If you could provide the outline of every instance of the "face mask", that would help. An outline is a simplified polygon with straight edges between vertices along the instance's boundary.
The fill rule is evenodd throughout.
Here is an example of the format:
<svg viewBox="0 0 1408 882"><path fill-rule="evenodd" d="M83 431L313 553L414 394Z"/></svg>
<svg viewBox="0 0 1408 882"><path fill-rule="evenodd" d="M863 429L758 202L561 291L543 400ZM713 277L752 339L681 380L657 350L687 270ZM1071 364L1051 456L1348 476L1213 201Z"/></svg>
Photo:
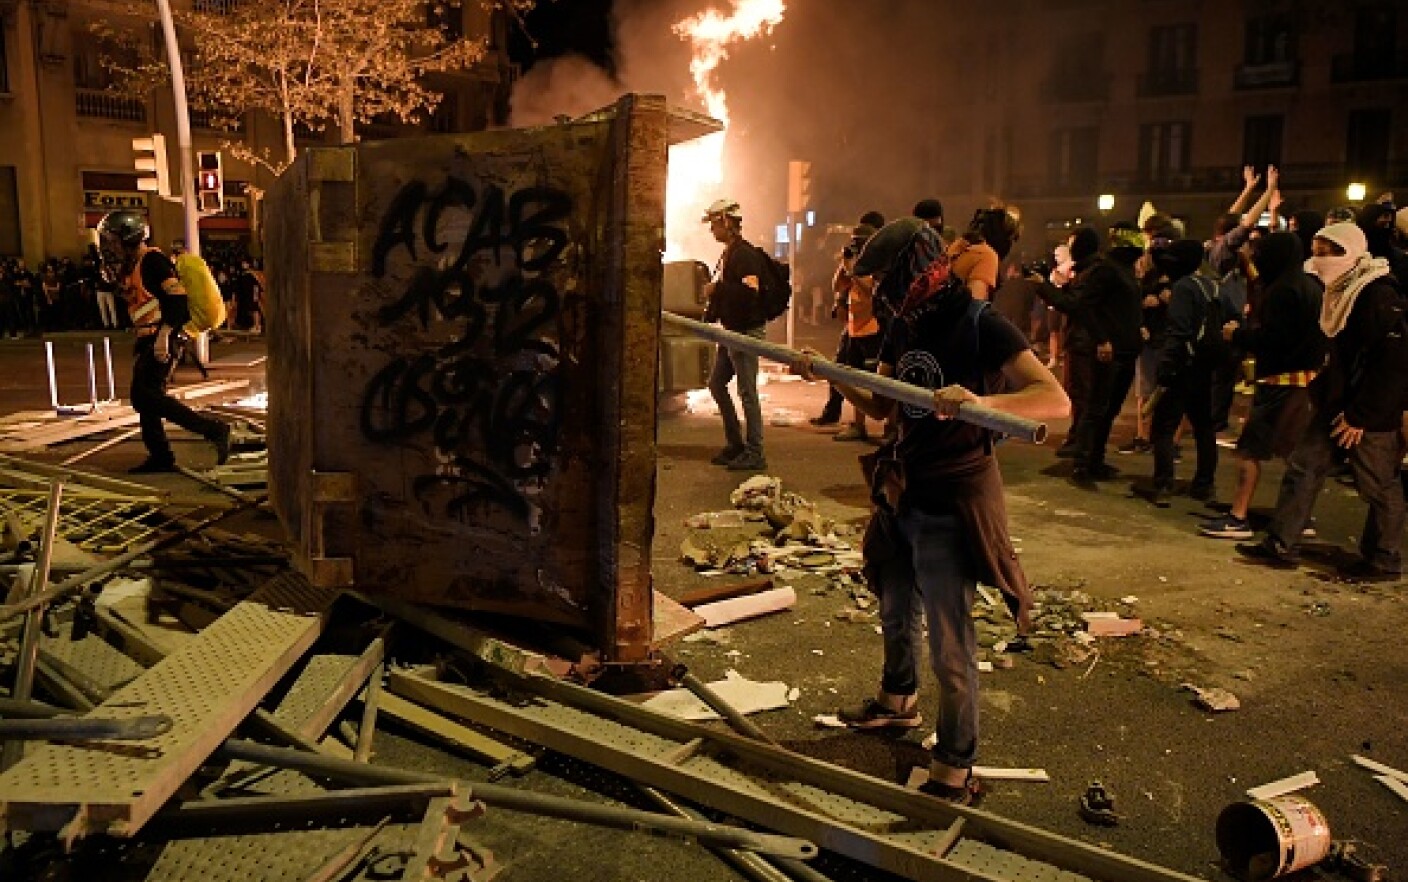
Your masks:
<svg viewBox="0 0 1408 882"><path fill-rule="evenodd" d="M1347 255L1335 255L1313 256L1306 261L1305 267L1307 272L1318 276L1326 285L1330 285L1350 270L1357 263L1357 258Z"/></svg>

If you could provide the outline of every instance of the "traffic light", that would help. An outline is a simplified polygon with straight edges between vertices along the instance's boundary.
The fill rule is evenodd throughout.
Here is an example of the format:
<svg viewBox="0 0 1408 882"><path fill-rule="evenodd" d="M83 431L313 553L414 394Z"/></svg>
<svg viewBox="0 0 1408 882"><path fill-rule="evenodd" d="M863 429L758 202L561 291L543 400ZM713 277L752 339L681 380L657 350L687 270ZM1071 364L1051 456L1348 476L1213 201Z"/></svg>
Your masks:
<svg viewBox="0 0 1408 882"><path fill-rule="evenodd" d="M221 154L217 151L197 151L196 185L198 210L204 213L218 213L223 211L223 178Z"/></svg>
<svg viewBox="0 0 1408 882"><path fill-rule="evenodd" d="M134 162L135 167L138 171L150 173L151 176L139 177L137 183L138 190L145 192L153 192L163 197L171 195L164 135L155 134L148 137L132 138L132 147L136 155Z"/></svg>
<svg viewBox="0 0 1408 882"><path fill-rule="evenodd" d="M789 163L788 212L794 214L800 214L809 208L811 197L811 162L794 160Z"/></svg>

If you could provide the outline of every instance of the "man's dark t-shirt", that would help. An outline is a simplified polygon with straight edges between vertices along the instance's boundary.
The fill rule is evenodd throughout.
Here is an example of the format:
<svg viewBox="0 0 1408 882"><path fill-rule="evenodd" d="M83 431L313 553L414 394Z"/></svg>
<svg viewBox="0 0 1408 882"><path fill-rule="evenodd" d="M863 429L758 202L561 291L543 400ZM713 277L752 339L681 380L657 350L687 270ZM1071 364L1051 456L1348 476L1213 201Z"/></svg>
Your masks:
<svg viewBox="0 0 1408 882"><path fill-rule="evenodd" d="M906 383L932 389L958 383L980 395L1002 389L1001 368L1016 355L1030 348L1022 331L990 307L981 310L975 323L963 302L927 309L923 303L904 319L895 320L879 360L893 367L893 376ZM936 419L931 411L901 403L899 407L900 428L897 452L906 465L907 486L906 497L924 509L942 508L941 500L929 498L924 485L968 474L983 463L990 451L988 430L963 421Z"/></svg>
<svg viewBox="0 0 1408 882"><path fill-rule="evenodd" d="M159 251L150 250L142 257L141 270L142 285L158 300L163 324L178 329L183 327L189 320L188 298L184 296L174 296L166 293L162 285L169 279L178 277L173 262L164 254Z"/></svg>
<svg viewBox="0 0 1408 882"><path fill-rule="evenodd" d="M710 316L722 323L725 329L733 331L748 331L765 325L766 321L763 311L760 292L744 283L743 279L749 276L757 277L760 283L766 268L764 261L770 258L743 238L726 247L720 258L717 282L710 307Z"/></svg>

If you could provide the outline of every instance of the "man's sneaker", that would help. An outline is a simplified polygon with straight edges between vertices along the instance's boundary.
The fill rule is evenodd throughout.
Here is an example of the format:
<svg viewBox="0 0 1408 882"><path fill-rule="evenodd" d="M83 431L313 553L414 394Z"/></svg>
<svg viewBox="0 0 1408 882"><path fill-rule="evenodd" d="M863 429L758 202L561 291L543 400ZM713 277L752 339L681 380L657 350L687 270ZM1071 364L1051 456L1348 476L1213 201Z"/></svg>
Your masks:
<svg viewBox="0 0 1408 882"><path fill-rule="evenodd" d="M1090 471L1081 465L1072 470L1071 481L1073 485L1081 489L1090 490L1097 490L1098 486Z"/></svg>
<svg viewBox="0 0 1408 882"><path fill-rule="evenodd" d="M762 471L767 469L766 459L762 453L745 450L727 463L727 469L733 471Z"/></svg>
<svg viewBox="0 0 1408 882"><path fill-rule="evenodd" d="M1304 539L1314 539L1318 538L1318 532L1315 525L1315 519L1312 517L1301 531L1301 537Z"/></svg>
<svg viewBox="0 0 1408 882"><path fill-rule="evenodd" d="M1074 442L1069 440L1061 445L1055 452L1056 458L1069 459L1075 458L1077 453L1077 447Z"/></svg>
<svg viewBox="0 0 1408 882"><path fill-rule="evenodd" d="M1268 536L1260 542L1254 543L1240 543L1235 547L1238 553L1255 562L1282 569L1290 569L1296 566L1298 556L1294 551L1272 537Z"/></svg>
<svg viewBox="0 0 1408 882"><path fill-rule="evenodd" d="M710 460L711 464L721 466L727 466L744 452L745 447L730 445L724 448Z"/></svg>
<svg viewBox="0 0 1408 882"><path fill-rule="evenodd" d="M919 786L918 791L924 794L954 805L967 806L973 804L978 798L981 791L980 781L972 773L970 768L967 778L963 784L957 785L951 785L938 782L931 779Z"/></svg>
<svg viewBox="0 0 1408 882"><path fill-rule="evenodd" d="M868 440L868 434L864 428L852 424L841 430L833 436L833 440L841 442L858 441L863 441Z"/></svg>
<svg viewBox="0 0 1408 882"><path fill-rule="evenodd" d="M1142 454L1150 452L1152 448L1151 444L1147 439L1139 438L1135 438L1130 442L1118 448L1117 452L1125 455Z"/></svg>
<svg viewBox="0 0 1408 882"><path fill-rule="evenodd" d="M1191 484L1187 490L1187 495L1193 499L1206 502L1214 499L1215 495L1215 487L1211 484Z"/></svg>
<svg viewBox="0 0 1408 882"><path fill-rule="evenodd" d="M834 415L824 412L820 416L809 419L809 423L814 426L820 427L838 424L840 418L839 414Z"/></svg>
<svg viewBox="0 0 1408 882"><path fill-rule="evenodd" d="M144 462L128 470L128 474L154 474L176 472L176 465L174 459L164 458L148 457Z"/></svg>
<svg viewBox="0 0 1408 882"><path fill-rule="evenodd" d="M1116 467L1103 462L1087 467L1091 478L1097 481L1109 481L1117 479L1120 474L1120 470Z"/></svg>
<svg viewBox="0 0 1408 882"><path fill-rule="evenodd" d="M1250 540L1255 534L1247 520L1238 518L1229 514L1225 516L1208 521L1199 527L1199 533L1204 536L1212 538Z"/></svg>
<svg viewBox="0 0 1408 882"><path fill-rule="evenodd" d="M1337 567L1337 572L1340 577L1357 582L1398 582L1402 577L1402 573L1380 567L1365 559L1359 559Z"/></svg>
<svg viewBox="0 0 1408 882"><path fill-rule="evenodd" d="M224 465L229 459L231 451L231 445L232 427L227 423L221 422L220 427L210 440L214 444L216 451L216 466Z"/></svg>
<svg viewBox="0 0 1408 882"><path fill-rule="evenodd" d="M850 728L867 729L891 727L898 728L915 728L922 724L922 718L916 706L906 711L893 711L874 698L868 698L858 708L842 709L838 712L838 718Z"/></svg>

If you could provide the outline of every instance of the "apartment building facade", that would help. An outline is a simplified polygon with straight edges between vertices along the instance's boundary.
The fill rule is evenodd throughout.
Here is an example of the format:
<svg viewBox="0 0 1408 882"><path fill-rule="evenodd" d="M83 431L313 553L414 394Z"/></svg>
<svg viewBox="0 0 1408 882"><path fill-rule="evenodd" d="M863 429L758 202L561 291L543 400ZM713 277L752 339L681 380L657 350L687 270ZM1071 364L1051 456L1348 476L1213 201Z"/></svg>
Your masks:
<svg viewBox="0 0 1408 882"><path fill-rule="evenodd" d="M92 26L99 22L159 43L155 3L150 20L139 20L123 15L127 8L97 0L0 0L0 255L22 256L32 265L49 256L77 256L91 240L92 230L105 211L127 207L149 214L156 243L168 245L183 237L181 205L138 190L132 139L158 133L166 135L173 180L179 180L173 100L168 88L138 99L111 90L111 77L100 62L103 48ZM488 53L473 69L435 75L431 85L446 96L435 112L419 129L392 124L359 126L360 138L391 137L410 133L472 131L503 123L507 117L509 92L516 73L507 56L507 23L502 14L485 10L476 2L448 6L450 32L487 38ZM202 246L259 252L257 206L247 186L266 187L270 181L268 170L235 160L226 152L224 159L224 211L200 220ZM194 112L191 119L194 150L217 150L232 140L281 154L282 135L277 121L252 113L244 115L235 131L217 130L206 116ZM239 0L176 0L176 5L195 3L216 12ZM299 146L316 145L332 137L325 133L301 132ZM445 11L427 11L427 16L445 16Z"/></svg>

